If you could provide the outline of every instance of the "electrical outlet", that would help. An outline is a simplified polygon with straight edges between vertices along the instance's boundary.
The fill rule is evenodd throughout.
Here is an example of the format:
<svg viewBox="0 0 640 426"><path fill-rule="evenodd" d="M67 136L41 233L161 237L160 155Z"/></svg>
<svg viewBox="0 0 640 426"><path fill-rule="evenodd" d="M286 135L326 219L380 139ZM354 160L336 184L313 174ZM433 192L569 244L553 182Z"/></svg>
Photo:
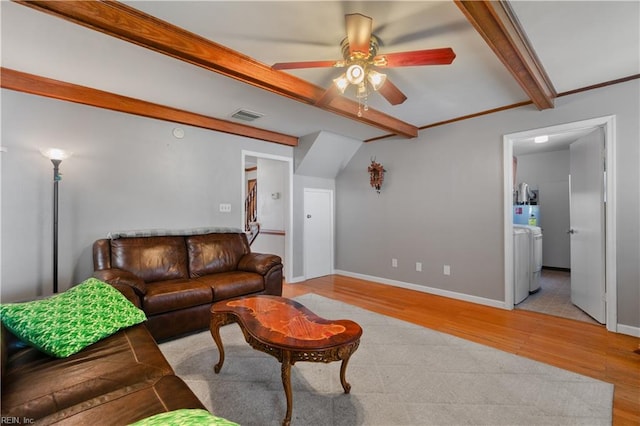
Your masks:
<svg viewBox="0 0 640 426"><path fill-rule="evenodd" d="M450 265L446 265L446 263L443 268L443 274L449 276L451 273L451 269Z"/></svg>
<svg viewBox="0 0 640 426"><path fill-rule="evenodd" d="M231 212L231 204L226 203L223 203L219 204L219 211L224 213L228 213Z"/></svg>
<svg viewBox="0 0 640 426"><path fill-rule="evenodd" d="M416 262L416 271L421 272L422 270L422 263L420 262Z"/></svg>
<svg viewBox="0 0 640 426"><path fill-rule="evenodd" d="M397 268L398 266L398 260L394 258L393 258L391 262L392 265L390 265L394 268Z"/></svg>

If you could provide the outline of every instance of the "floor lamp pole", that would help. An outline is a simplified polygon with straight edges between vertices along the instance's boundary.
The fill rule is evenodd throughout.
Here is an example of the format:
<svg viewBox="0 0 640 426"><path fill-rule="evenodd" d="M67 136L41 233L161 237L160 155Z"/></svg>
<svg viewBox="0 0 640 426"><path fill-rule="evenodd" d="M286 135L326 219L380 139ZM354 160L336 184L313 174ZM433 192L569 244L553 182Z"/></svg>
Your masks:
<svg viewBox="0 0 640 426"><path fill-rule="evenodd" d="M54 166L54 179L53 184L54 188L53 199L53 293L58 293L58 187L61 176L59 172L59 166L62 160L58 159L51 159Z"/></svg>

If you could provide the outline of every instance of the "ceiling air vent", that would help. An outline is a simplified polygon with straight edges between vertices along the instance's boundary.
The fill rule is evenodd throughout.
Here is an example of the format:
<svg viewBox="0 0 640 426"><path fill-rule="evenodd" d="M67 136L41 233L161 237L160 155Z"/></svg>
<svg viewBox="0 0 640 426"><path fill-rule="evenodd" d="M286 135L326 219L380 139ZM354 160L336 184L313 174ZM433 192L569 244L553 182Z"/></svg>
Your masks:
<svg viewBox="0 0 640 426"><path fill-rule="evenodd" d="M245 121L253 121L264 116L264 114L244 109L239 109L230 116L234 118Z"/></svg>

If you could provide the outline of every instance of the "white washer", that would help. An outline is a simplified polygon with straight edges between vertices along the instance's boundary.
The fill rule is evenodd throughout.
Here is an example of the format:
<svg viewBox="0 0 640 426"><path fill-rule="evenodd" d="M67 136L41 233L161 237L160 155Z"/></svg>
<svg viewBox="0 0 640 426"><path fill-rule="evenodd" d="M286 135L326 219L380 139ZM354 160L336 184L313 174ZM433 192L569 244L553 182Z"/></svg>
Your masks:
<svg viewBox="0 0 640 426"><path fill-rule="evenodd" d="M528 297L531 277L531 255L530 232L526 229L521 228L514 226L513 231L514 262L513 263L515 291L514 292L514 303L518 304Z"/></svg>
<svg viewBox="0 0 640 426"><path fill-rule="evenodd" d="M529 292L532 293L539 291L540 287L540 278L542 266L542 258L543 250L542 246L543 240L542 229L537 226L513 224L514 229L522 229L528 232L530 248L530 269Z"/></svg>

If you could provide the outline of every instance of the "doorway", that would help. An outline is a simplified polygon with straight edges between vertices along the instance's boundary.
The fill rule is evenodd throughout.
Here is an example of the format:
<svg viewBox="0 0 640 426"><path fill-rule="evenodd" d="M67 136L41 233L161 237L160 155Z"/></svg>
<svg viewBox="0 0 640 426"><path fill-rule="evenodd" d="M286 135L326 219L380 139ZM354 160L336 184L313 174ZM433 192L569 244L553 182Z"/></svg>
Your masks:
<svg viewBox="0 0 640 426"><path fill-rule="evenodd" d="M304 188L304 271L305 279L309 279L329 275L333 273L333 244L334 224L333 191L326 189Z"/></svg>
<svg viewBox="0 0 640 426"><path fill-rule="evenodd" d="M269 177L263 180L261 187L260 179L256 178L256 188L260 188L265 194L261 197L259 192L256 198L256 203L260 204L260 198L263 198L262 203L267 205L269 223L265 224L265 229L261 231L263 239L280 240L284 243L276 243L277 247L284 247L276 253L282 257L284 267L283 272L285 278L292 278L292 245L293 237L292 232L293 228L292 221L293 203L292 199L293 187L293 158L251 151L242 150L241 159L241 199L245 202L247 198L249 187L249 180L254 178L247 175L247 168L258 168L258 164L263 165L262 169L273 169L273 173L269 173ZM252 250L260 252L262 247L274 247L273 242L256 240ZM245 229L247 221L247 214L245 209L241 209L242 211L240 228ZM274 252L270 248L265 252ZM257 211L260 212L260 206L257 206ZM271 227L278 229L269 229Z"/></svg>
<svg viewBox="0 0 640 426"><path fill-rule="evenodd" d="M601 259L605 272L603 293L606 292L606 310L605 323L609 331L616 331L617 317L617 306L615 250L615 145L615 116L609 116L505 135L503 139L504 157L504 232L505 308L514 309L513 248L513 202L514 170L513 165L514 147L528 141L533 142L534 137L544 135L554 135L555 139L561 139L567 144L576 140L580 137L600 128L604 135L605 151L606 187L604 191L606 204L603 199L603 208L605 215L603 221L604 234L606 235L604 243L605 249ZM545 218L541 218L543 225Z"/></svg>

